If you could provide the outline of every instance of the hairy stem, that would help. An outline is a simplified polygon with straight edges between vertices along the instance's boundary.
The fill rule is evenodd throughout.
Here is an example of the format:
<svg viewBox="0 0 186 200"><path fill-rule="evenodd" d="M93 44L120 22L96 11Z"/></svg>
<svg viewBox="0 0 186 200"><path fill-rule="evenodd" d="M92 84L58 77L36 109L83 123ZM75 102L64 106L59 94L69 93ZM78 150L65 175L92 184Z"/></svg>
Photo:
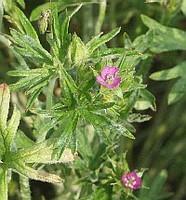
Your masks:
<svg viewBox="0 0 186 200"><path fill-rule="evenodd" d="M108 0L100 0L100 6L98 19L95 27L95 35L99 33L100 33L102 25L103 25L103 23L105 16L107 1Z"/></svg>

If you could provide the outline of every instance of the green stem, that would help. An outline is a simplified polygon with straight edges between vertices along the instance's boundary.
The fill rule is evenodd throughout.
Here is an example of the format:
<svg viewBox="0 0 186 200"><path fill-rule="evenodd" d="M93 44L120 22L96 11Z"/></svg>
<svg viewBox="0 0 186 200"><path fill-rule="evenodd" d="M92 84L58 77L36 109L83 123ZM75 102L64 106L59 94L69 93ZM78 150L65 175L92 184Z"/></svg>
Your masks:
<svg viewBox="0 0 186 200"><path fill-rule="evenodd" d="M107 1L108 0L100 0L100 7L98 19L95 27L95 35L96 35L101 32L101 28L103 24L105 16Z"/></svg>
<svg viewBox="0 0 186 200"><path fill-rule="evenodd" d="M89 41L91 38L93 34L93 27L94 29L93 20L93 5L86 5L83 9L83 22L84 20L83 27L83 40L85 43Z"/></svg>
<svg viewBox="0 0 186 200"><path fill-rule="evenodd" d="M115 14L116 10L116 1L110 1L109 12L109 19L110 29L112 30L116 28L117 27L116 22L116 18L115 20L116 12ZM111 41L111 45L113 46L117 45L116 44L115 45L116 41L114 37Z"/></svg>
<svg viewBox="0 0 186 200"><path fill-rule="evenodd" d="M31 200L31 193L30 189L29 180L28 178L21 175L19 177L20 187L20 191L21 199L24 200Z"/></svg>
<svg viewBox="0 0 186 200"><path fill-rule="evenodd" d="M5 170L1 168L0 169L0 199L3 200L8 200L8 185L7 174L7 170Z"/></svg>

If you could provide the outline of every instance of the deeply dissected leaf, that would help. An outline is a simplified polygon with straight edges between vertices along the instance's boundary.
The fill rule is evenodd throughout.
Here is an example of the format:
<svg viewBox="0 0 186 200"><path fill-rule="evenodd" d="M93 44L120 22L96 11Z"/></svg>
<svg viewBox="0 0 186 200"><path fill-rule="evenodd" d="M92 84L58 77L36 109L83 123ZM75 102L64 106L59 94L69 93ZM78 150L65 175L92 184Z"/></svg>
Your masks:
<svg viewBox="0 0 186 200"><path fill-rule="evenodd" d="M111 121L104 116L97 113L96 113L89 111L89 112L85 109L86 110L82 110L81 113L85 120L92 124L95 130L99 136L102 141L108 144L110 142L108 137L105 133L105 127L108 127L109 129L110 122Z"/></svg>
<svg viewBox="0 0 186 200"><path fill-rule="evenodd" d="M64 16L59 19L59 24L61 21L61 38L60 36L61 44L61 56L62 58L66 56L67 52L68 49L71 41L71 34L69 34L69 26L70 20L75 13L80 9L82 5L81 4L72 12L71 16L70 14L68 14Z"/></svg>
<svg viewBox="0 0 186 200"><path fill-rule="evenodd" d="M63 111L61 113L62 118L57 119L59 126L58 130L53 134L53 138L58 138L57 145L55 152L53 153L54 159L55 159L59 160L65 148L71 148L73 152L76 151L76 142L77 144L76 137L76 130L78 122L79 116L78 112L74 111L70 111L65 113L65 115Z"/></svg>
<svg viewBox="0 0 186 200"><path fill-rule="evenodd" d="M56 183L60 183L64 181L58 176L54 174L50 174L43 171L36 170L28 166L23 162L19 161L20 162L14 162L16 161L12 162L10 166L13 168L13 171L17 172L31 179L36 180L42 181L45 182Z"/></svg>
<svg viewBox="0 0 186 200"><path fill-rule="evenodd" d="M52 56L42 47L40 43L39 43L34 39L31 37L27 35L25 35L19 32L14 29L11 29L11 33L16 43L15 45L17 45L14 47L18 47L15 49L23 56L30 58L34 58L34 57L38 60L40 60L40 62L45 63L51 65L52 65L53 61Z"/></svg>
<svg viewBox="0 0 186 200"><path fill-rule="evenodd" d="M0 106L4 113L0 115L1 124L0 129L0 136L1 143L0 148L1 152L0 158L3 157L3 162L0 163L0 175L1 197L4 197L4 199L7 199L7 171L10 167L14 171L15 171L23 175L33 179L42 181L59 183L63 180L58 176L54 174L50 174L45 172L38 171L28 166L27 167L27 163L35 163L39 162L48 163L52 162L52 155L56 142L50 142L50 146L48 143L42 143L38 145L33 145L32 142L29 142L31 146L29 150L28 146L27 149L23 148L17 151L12 151L12 145L14 141L15 135L16 134L20 119L20 113L18 109L14 107L13 113L8 123L6 122L9 109L10 94L8 86L5 84L0 84ZM60 162L69 162L70 159L74 160L74 155L70 151L66 150L61 158ZM24 140L27 141L29 140Z"/></svg>
<svg viewBox="0 0 186 200"><path fill-rule="evenodd" d="M44 86L46 86L55 75L55 72L51 69L52 70L45 68L41 68L41 69L23 70L18 70L10 71L9 70L8 75L13 76L20 76L24 77L22 78L14 84L11 84L10 86L12 90L19 90L24 89L26 90L26 94L30 95L27 102L27 108L29 108L34 102L42 90Z"/></svg>
<svg viewBox="0 0 186 200"><path fill-rule="evenodd" d="M20 21L21 24L24 29L26 34L34 39L39 42L39 40L37 34L35 30L31 24L30 22L22 11L17 7L14 8L14 9L16 13L17 14L15 15L20 17L16 20Z"/></svg>
<svg viewBox="0 0 186 200"><path fill-rule="evenodd" d="M117 28L115 29L99 38L98 38L100 35L97 36L96 39L94 38L87 43L86 45L88 49L89 55L90 55L99 47L109 41L116 35L119 33L121 28Z"/></svg>
<svg viewBox="0 0 186 200"><path fill-rule="evenodd" d="M54 158L54 153L55 149L59 148L59 143L58 138L53 138L55 139L49 139L42 142L36 144L32 144L31 146L26 149L20 149L17 153L17 159L21 159L26 163L44 163L48 164L59 163L66 163L74 161L76 157L76 154L73 154L71 149L65 148L64 149L64 150L60 157L57 160L55 156Z"/></svg>

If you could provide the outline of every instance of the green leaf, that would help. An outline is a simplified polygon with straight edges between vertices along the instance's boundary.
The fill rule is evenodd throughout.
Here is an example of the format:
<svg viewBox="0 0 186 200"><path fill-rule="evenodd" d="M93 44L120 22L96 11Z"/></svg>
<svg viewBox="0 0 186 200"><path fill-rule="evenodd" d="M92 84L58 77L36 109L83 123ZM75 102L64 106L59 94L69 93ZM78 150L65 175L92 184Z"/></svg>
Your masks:
<svg viewBox="0 0 186 200"><path fill-rule="evenodd" d="M130 115L129 116L127 120L131 123L135 122L139 123L147 121L151 119L152 117L148 115L143 115L139 113L134 113Z"/></svg>
<svg viewBox="0 0 186 200"><path fill-rule="evenodd" d="M32 12L30 16L30 21L34 21L38 20L42 12L43 11L44 11L51 8L51 3L49 2L47 3L46 3L36 7ZM58 2L52 2L52 3L54 6L58 4Z"/></svg>
<svg viewBox="0 0 186 200"><path fill-rule="evenodd" d="M63 132L59 127L59 131L55 132L58 134L53 136L56 137L56 135L59 139L58 140L58 148L55 153L55 159L59 159L61 156L63 152L63 150L67 147L73 148L71 149L74 151L75 151L76 145L76 128L78 123L79 115L77 112L71 111L66 114L66 117L64 114L62 121L61 119L60 123L63 128Z"/></svg>
<svg viewBox="0 0 186 200"><path fill-rule="evenodd" d="M150 30L153 30L154 34L154 36L153 40L151 44L151 50L157 53L164 52L164 51L181 50L186 50L186 42L185 44L186 38L186 32L183 31L175 28L171 28L164 26L160 24L154 20L144 15L141 16L141 17L144 24L149 27Z"/></svg>
<svg viewBox="0 0 186 200"><path fill-rule="evenodd" d="M142 53L150 47L151 47L151 42L153 41L153 37L154 35L152 30L150 30L144 35L142 35L136 38L133 43L132 46L133 44L133 48L135 48L135 50Z"/></svg>
<svg viewBox="0 0 186 200"><path fill-rule="evenodd" d="M75 13L80 9L82 5L79 5L71 14L71 15L68 14L64 16L64 15L59 19L59 23L62 24L61 27L61 57L64 58L66 56L67 52L68 49L71 41L71 36L68 32L69 30L69 26L70 20Z"/></svg>
<svg viewBox="0 0 186 200"><path fill-rule="evenodd" d="M183 0L181 7L181 10L186 17L186 0Z"/></svg>
<svg viewBox="0 0 186 200"><path fill-rule="evenodd" d="M59 48L61 47L60 34L60 26L57 7L55 4L52 4L51 9L52 14L52 18L53 22L52 20L53 35L54 40L58 47Z"/></svg>
<svg viewBox="0 0 186 200"><path fill-rule="evenodd" d="M20 122L20 116L21 118L20 112L15 105L14 108L12 116L8 123L7 130L7 134L5 138L6 145L6 149L8 149L10 151L12 147L12 146L15 136L16 133Z"/></svg>
<svg viewBox="0 0 186 200"><path fill-rule="evenodd" d="M113 102L109 102L111 103L99 103L91 105L89 105L85 108L88 110L93 111L104 109L105 109L113 107L115 103Z"/></svg>
<svg viewBox="0 0 186 200"><path fill-rule="evenodd" d="M24 0L16 0L19 5L23 8L25 8L25 4Z"/></svg>
<svg viewBox="0 0 186 200"><path fill-rule="evenodd" d="M111 129L117 133L119 134L117 135L122 135L131 139L135 139L135 138L131 132L125 127L120 123L119 123L112 121L111 124Z"/></svg>
<svg viewBox="0 0 186 200"><path fill-rule="evenodd" d="M69 44L70 46L71 37L69 33L68 32L70 20L70 17L68 16L67 15L63 21L63 22L61 26L61 49L62 47L61 52L61 56L64 57L65 57L65 56L67 52Z"/></svg>
<svg viewBox="0 0 186 200"><path fill-rule="evenodd" d="M65 69L62 65L60 73L60 79L63 83L63 78L66 82L66 83L70 89L72 93L75 93L79 91L79 90L74 80L71 76Z"/></svg>
<svg viewBox="0 0 186 200"><path fill-rule="evenodd" d="M35 30L31 24L30 22L22 11L17 7L14 8L14 9L16 13L16 16L20 17L16 20L19 20L21 24L24 29L26 34L34 39L39 43L39 40L37 34Z"/></svg>
<svg viewBox="0 0 186 200"><path fill-rule="evenodd" d="M111 199L110 195L112 195L107 193L108 191L107 192L104 188L100 188L98 189L92 193L91 197L88 199L97 200L99 199L104 200L111 200ZM109 192L110 194L110 191Z"/></svg>
<svg viewBox="0 0 186 200"><path fill-rule="evenodd" d="M184 79L179 79L172 87L170 92L168 96L168 103L169 105L174 103L181 99L186 93L186 78Z"/></svg>
<svg viewBox="0 0 186 200"><path fill-rule="evenodd" d="M99 47L109 41L116 35L119 33L121 28L119 28L121 27L117 28L106 34L101 37L96 39L94 38L91 40L86 44L89 54L90 55Z"/></svg>
<svg viewBox="0 0 186 200"><path fill-rule="evenodd" d="M81 155L82 157L86 159L86 158L90 158L91 157L93 153L88 139L87 134L86 136L82 130L82 132L78 130L77 129L78 134L77 132L78 140L78 151Z"/></svg>
<svg viewBox="0 0 186 200"><path fill-rule="evenodd" d="M166 81L164 80L169 80L180 77L186 77L185 75L186 69L186 62L184 62L180 63L179 65L177 65L170 69L164 70L157 72L154 73L150 75L150 78L154 80L162 81L162 80Z"/></svg>
<svg viewBox="0 0 186 200"><path fill-rule="evenodd" d="M145 89L140 89L139 92L139 97L135 104L135 106L134 106L136 110L145 110L150 108L151 110L156 111L155 97L147 90Z"/></svg>
<svg viewBox="0 0 186 200"><path fill-rule="evenodd" d="M30 58L35 58L43 64L44 63L51 65L53 64L53 59L51 55L42 47L40 43L39 43L34 39L31 37L27 35L22 34L14 29L10 29L12 30L10 31L15 41L16 41L15 48L21 55Z"/></svg>
<svg viewBox="0 0 186 200"><path fill-rule="evenodd" d="M14 140L16 144L18 149L24 148L26 146L28 148L34 145L34 141L27 137L24 133L25 132L23 132L20 130L19 129L16 135Z"/></svg>
<svg viewBox="0 0 186 200"><path fill-rule="evenodd" d="M49 32L51 31L52 17L51 11L52 10L48 9L44 11L43 10L40 17L38 21L38 26L40 34L43 34L48 31Z"/></svg>
<svg viewBox="0 0 186 200"><path fill-rule="evenodd" d="M132 49L132 42L128 34L126 32L123 34L124 44L124 48L127 49Z"/></svg>
<svg viewBox="0 0 186 200"><path fill-rule="evenodd" d="M186 62L183 62L178 65L172 68L167 70L163 70L158 72L156 72L150 75L150 78L154 80L170 80L175 78L179 78L176 82L171 89L171 90L168 96L168 104L172 104L181 99L184 95L186 90L185 91L186 85Z"/></svg>
<svg viewBox="0 0 186 200"><path fill-rule="evenodd" d="M2 24L4 12L3 6L1 1L0 6L0 31L2 28ZM1 36L0 35L0 37L1 37Z"/></svg>
<svg viewBox="0 0 186 200"><path fill-rule="evenodd" d="M102 48L98 50L93 52L91 56L91 57L93 60L102 58L108 58L110 59L119 58L124 55L129 56L139 55L142 56L138 51L134 50L130 50L122 48Z"/></svg>
<svg viewBox="0 0 186 200"><path fill-rule="evenodd" d="M85 120L92 124L96 132L100 138L104 143L109 144L110 142L110 141L108 137L105 132L105 127L108 127L109 130L110 120L104 116L100 114L89 111L88 111L85 109L80 111L82 115Z"/></svg>
<svg viewBox="0 0 186 200"><path fill-rule="evenodd" d="M57 2L51 2L45 3L36 7L32 12L30 16L30 21L34 21L38 20L40 16L42 11L44 11L53 7L57 7L58 8L58 12L65 10L68 7L75 7L79 6L80 3L69 3L68 1L68 3L61 1ZM83 3L83 4L87 4L85 3L87 2Z"/></svg>
<svg viewBox="0 0 186 200"><path fill-rule="evenodd" d="M158 199L159 199L160 194L162 190L166 180L167 180L167 172L166 170L162 170L154 179L150 181L151 185L150 189L147 190L143 189L145 190L140 190L140 192L139 199L141 200ZM146 177L145 181L147 179Z"/></svg>
<svg viewBox="0 0 186 200"><path fill-rule="evenodd" d="M62 163L66 163L74 161L76 154L73 154L71 149L67 148L64 148L64 150L59 159L53 156L56 149L59 148L59 139L57 138L52 138L54 139L49 139L42 142L37 143L33 144L29 147L26 149L20 149L17 153L17 159L21 159L22 160L26 163L40 163L47 164Z"/></svg>
<svg viewBox="0 0 186 200"><path fill-rule="evenodd" d="M33 76L30 76L20 79L17 83L9 85L11 86L9 87L13 90L16 90L27 89L28 92L32 87L36 86L37 87L38 87L37 83L38 84L44 80L49 78L49 74L47 77L47 74L42 74L44 75L35 76L31 77Z"/></svg>
<svg viewBox="0 0 186 200"><path fill-rule="evenodd" d="M31 93L28 99L26 104L26 108L28 109L32 106L39 95L41 93L42 89L43 88L37 88L39 89L34 89L36 90L32 92L34 93Z"/></svg>
<svg viewBox="0 0 186 200"><path fill-rule="evenodd" d="M0 85L0 130L5 131L5 130L7 126L7 120L9 109L10 94L9 87L4 83Z"/></svg>
<svg viewBox="0 0 186 200"><path fill-rule="evenodd" d="M72 41L68 49L68 57L69 61L73 63L74 65L78 65L79 66L86 61L88 57L88 53L86 48L84 44L80 38L75 34L74 35Z"/></svg>
<svg viewBox="0 0 186 200"><path fill-rule="evenodd" d="M28 77L33 76L31 77L42 76L44 74L48 74L48 69L42 68L40 69L24 70L16 70L8 71L8 73L6 73L10 76L17 77Z"/></svg>
<svg viewBox="0 0 186 200"><path fill-rule="evenodd" d="M60 183L64 181L58 176L54 174L50 174L43 171L39 171L27 166L26 164L20 161L18 162L13 161L12 163L11 161L11 166L13 169L13 171L15 171L31 179L35 180L44 181L42 182L56 183Z"/></svg>

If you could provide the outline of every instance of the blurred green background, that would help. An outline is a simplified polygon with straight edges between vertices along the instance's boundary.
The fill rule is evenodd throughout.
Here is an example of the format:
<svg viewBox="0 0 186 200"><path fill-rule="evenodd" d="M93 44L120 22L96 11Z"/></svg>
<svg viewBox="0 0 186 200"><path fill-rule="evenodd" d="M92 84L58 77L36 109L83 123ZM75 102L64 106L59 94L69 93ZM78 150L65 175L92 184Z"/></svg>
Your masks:
<svg viewBox="0 0 186 200"><path fill-rule="evenodd" d="M148 90L152 92L156 99L157 108L157 112L147 111L153 117L150 121L139 124L135 124L136 130L136 140L132 141L128 139L125 139L126 146L124 148L128 149L127 159L131 168L149 168L144 177L144 185L151 187L154 185L154 198L151 193L151 199L148 196L148 190L142 190L138 195L140 200L149 200L165 198L175 200L182 200L186 199L186 105L186 99L184 96L180 101L168 106L167 97L171 87L175 82L175 80L165 82L163 81L154 81L149 78L150 74L157 71L170 68L184 60L186 53L180 50L154 54L144 62L140 63L137 68L137 73L142 75L144 79L144 83L148 85ZM168 6L169 1L164 0L162 4L156 3L146 3L142 0L108 0L104 20L101 29L103 32L107 32L118 26L122 28L120 34L113 39L108 45L114 47L123 47L124 43L124 31L128 34L132 41L138 36L147 32L147 28L142 22L140 15L144 14L165 25L181 29L186 31L186 18L179 7L173 13ZM84 5L81 9L72 19L70 26L72 34L75 31L84 41L88 41L92 35L100 31L95 29L98 17L99 9L99 3ZM0 42L0 81L9 83L13 81L5 73L12 68L11 63L13 59L11 52L7 49L5 45ZM46 199L54 199L54 186L50 184L31 181L33 199L37 200L38 194L42 194ZM26 0L24 12L29 17L34 9L38 6L49 1L37 0ZM10 193L11 199L16 199L16 190L17 186L16 181L10 182ZM8 27L11 25L3 18L3 25L0 32L9 33ZM84 1L78 1L63 0L64 4L79 3ZM43 45L47 47L43 36L41 38ZM64 170L68 175L68 167L64 166ZM69 177L68 184L70 185L72 180ZM37 23L33 22L33 23L37 30ZM19 178L14 174L14 180ZM159 184L158 188L155 186Z"/></svg>

